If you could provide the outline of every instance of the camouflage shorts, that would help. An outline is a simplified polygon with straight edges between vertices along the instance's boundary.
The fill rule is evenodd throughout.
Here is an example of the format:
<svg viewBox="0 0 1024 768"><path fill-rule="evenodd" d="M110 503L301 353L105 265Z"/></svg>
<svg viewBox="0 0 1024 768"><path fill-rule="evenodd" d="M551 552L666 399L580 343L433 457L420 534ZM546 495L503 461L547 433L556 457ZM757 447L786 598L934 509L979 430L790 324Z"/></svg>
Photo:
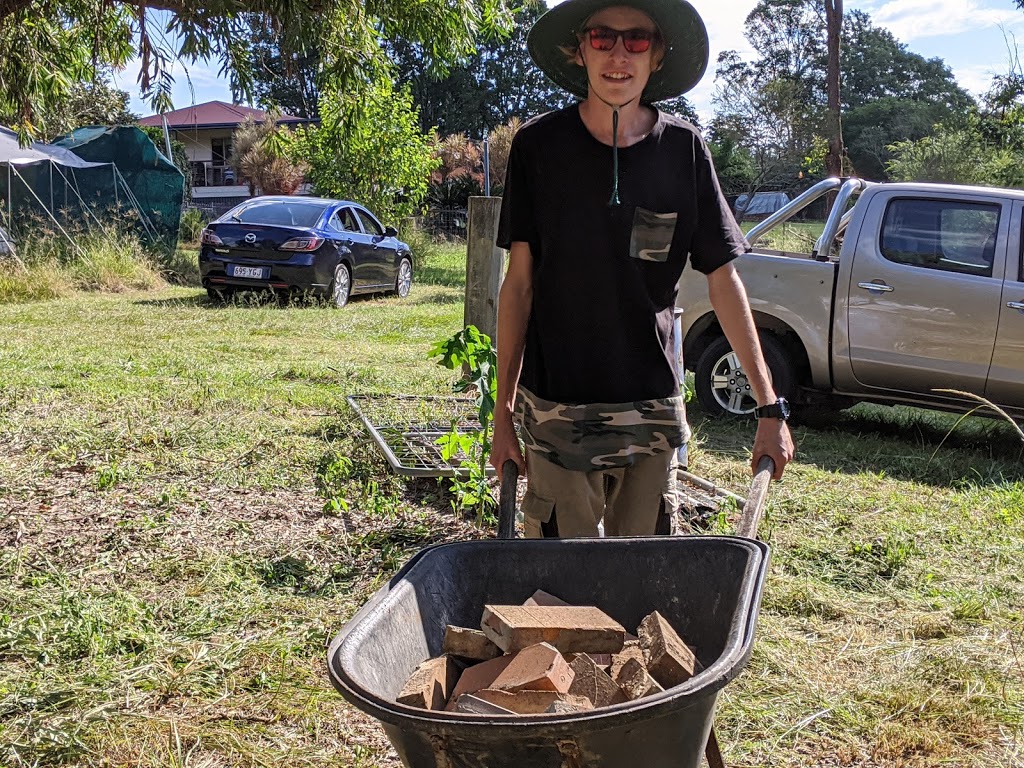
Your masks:
<svg viewBox="0 0 1024 768"><path fill-rule="evenodd" d="M524 387L519 387L516 401L516 413L522 427L522 435L526 447L554 464L573 471L584 471L629 466L642 457L673 450L688 441L690 434L686 419L683 395L668 398L616 404L600 403L573 405L557 403L540 398Z"/></svg>

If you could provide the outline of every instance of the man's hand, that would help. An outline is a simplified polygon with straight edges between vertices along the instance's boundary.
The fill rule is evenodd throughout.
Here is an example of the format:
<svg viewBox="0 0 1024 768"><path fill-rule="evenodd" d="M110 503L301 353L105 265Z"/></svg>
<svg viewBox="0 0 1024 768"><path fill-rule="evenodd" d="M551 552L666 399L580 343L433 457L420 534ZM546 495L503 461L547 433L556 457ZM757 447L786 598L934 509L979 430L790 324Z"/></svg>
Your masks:
<svg viewBox="0 0 1024 768"><path fill-rule="evenodd" d="M768 455L774 460L775 470L773 476L773 480L781 480L785 467L794 456L795 448L787 423L781 419L769 418L758 419L757 431L753 447L751 467L752 471L756 473L757 464L762 456Z"/></svg>
<svg viewBox="0 0 1024 768"><path fill-rule="evenodd" d="M507 412L500 415L497 411L494 415L494 429L490 454L490 463L501 475L505 461L511 460L516 463L520 475L525 476L527 471L525 462L513 424L511 414Z"/></svg>

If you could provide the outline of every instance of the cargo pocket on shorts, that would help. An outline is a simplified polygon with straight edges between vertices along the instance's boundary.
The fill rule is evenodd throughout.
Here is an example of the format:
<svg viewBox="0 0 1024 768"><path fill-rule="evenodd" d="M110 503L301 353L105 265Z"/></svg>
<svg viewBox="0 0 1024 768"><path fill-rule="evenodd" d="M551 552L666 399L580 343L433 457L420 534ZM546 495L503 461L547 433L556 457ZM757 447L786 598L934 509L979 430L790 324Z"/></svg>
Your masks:
<svg viewBox="0 0 1024 768"><path fill-rule="evenodd" d="M522 510L524 518L531 520L537 523L549 523L555 506L555 501L551 499L546 499L527 489L522 501Z"/></svg>
<svg viewBox="0 0 1024 768"><path fill-rule="evenodd" d="M630 256L641 261L658 262L666 262L674 235L678 214L674 212L668 213L657 213L637 206L634 215L630 244Z"/></svg>

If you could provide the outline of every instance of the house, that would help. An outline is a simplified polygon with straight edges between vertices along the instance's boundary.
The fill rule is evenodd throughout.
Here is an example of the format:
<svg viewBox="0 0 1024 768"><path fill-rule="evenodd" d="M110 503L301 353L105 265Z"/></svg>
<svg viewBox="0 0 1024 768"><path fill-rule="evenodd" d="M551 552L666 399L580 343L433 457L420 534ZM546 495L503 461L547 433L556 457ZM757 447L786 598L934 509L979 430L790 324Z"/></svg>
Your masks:
<svg viewBox="0 0 1024 768"><path fill-rule="evenodd" d="M139 125L163 127L165 119L171 136L184 144L192 169L191 179L192 197L195 204L217 214L221 213L250 196L248 185L244 180L237 178L229 163L232 152L232 136L237 127L250 115L258 124L264 122L267 116L265 111L251 107L217 101L210 101L159 115L148 116L139 120ZM294 126L311 121L283 114L277 125Z"/></svg>

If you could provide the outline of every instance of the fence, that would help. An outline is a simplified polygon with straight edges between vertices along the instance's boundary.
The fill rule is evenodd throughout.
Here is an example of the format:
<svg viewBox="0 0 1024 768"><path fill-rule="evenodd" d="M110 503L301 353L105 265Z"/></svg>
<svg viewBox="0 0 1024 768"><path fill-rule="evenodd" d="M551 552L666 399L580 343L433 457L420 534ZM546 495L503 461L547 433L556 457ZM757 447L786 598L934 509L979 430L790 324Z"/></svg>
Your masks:
<svg viewBox="0 0 1024 768"><path fill-rule="evenodd" d="M428 233L434 238L464 241L466 237L468 224L468 209L429 209L413 219L416 227Z"/></svg>

